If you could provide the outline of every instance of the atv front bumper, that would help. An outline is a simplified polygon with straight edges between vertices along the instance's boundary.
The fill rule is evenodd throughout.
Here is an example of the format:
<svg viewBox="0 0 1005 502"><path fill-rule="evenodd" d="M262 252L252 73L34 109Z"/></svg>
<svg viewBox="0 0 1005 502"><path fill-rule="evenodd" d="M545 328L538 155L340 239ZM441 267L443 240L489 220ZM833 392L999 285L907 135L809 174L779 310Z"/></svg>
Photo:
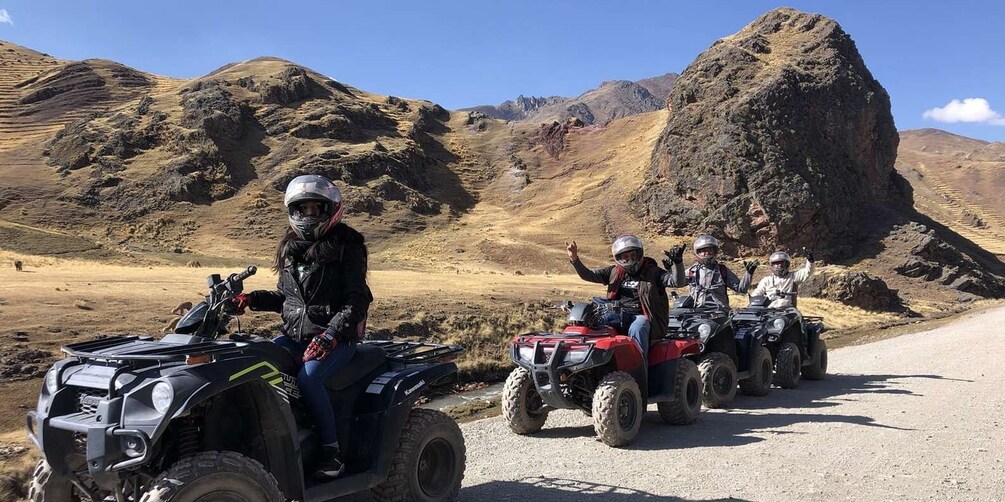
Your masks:
<svg viewBox="0 0 1005 502"><path fill-rule="evenodd" d="M602 366L610 362L613 356L612 351L598 350L591 344L586 348L585 358L572 361L568 359L570 345L563 340L556 340L554 344L542 345L539 341L535 341L528 357L522 357L520 351L521 345L514 343L511 347L511 358L515 363L524 368L531 374L536 390L546 405L553 408L570 409L579 409L580 407L567 398L562 388L562 377L591 368ZM578 347L583 343L576 343ZM536 361L545 361L540 363Z"/></svg>
<svg viewBox="0 0 1005 502"><path fill-rule="evenodd" d="M42 453L56 475L70 480L86 491L79 478L85 469L92 480L101 488L111 490L116 488L120 481L119 472L148 462L154 453L149 436L143 431L121 427L116 421L121 414L122 397L108 398L92 398L88 401L95 406L65 415L51 416L44 411L58 408L53 404L65 399L87 399L76 395L69 395L76 389L68 387L54 393L45 409L30 411L26 418L27 437Z"/></svg>

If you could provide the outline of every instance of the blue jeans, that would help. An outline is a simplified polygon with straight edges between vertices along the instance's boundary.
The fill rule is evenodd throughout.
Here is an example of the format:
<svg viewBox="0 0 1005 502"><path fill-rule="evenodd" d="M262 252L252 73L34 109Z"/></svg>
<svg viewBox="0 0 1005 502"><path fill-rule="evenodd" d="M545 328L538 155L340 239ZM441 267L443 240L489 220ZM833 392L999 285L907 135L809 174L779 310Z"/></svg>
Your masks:
<svg viewBox="0 0 1005 502"><path fill-rule="evenodd" d="M647 359L649 346L649 335L651 328L651 323L644 315L626 315L626 324L628 324L628 334L639 346L642 352L643 357Z"/></svg>
<svg viewBox="0 0 1005 502"><path fill-rule="evenodd" d="M301 366L297 377L300 390L319 428L322 444L327 445L335 444L338 440L334 413L325 383L350 362L356 351L356 341L339 342L333 350L323 361L311 360ZM282 334L272 341L290 351L300 362L309 342L298 342Z"/></svg>

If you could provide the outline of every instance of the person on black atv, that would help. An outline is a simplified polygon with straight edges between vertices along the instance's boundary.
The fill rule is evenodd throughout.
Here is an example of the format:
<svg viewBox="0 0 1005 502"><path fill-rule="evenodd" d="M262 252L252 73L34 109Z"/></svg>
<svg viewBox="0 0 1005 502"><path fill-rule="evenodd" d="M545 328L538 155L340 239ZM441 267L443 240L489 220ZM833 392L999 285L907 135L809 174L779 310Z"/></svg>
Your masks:
<svg viewBox="0 0 1005 502"><path fill-rule="evenodd" d="M729 309L729 300L727 288L741 294L746 292L752 280L752 276L758 265L756 261L743 262L745 273L741 279L717 259L720 248L718 240L710 235L704 234L698 236L694 243L694 250L697 260L695 264L688 269L686 275L691 295L697 306L713 303Z"/></svg>
<svg viewBox="0 0 1005 502"><path fill-rule="evenodd" d="M373 298L366 282L367 266L367 249L362 234L341 222L344 206L340 191L330 180L317 174L294 177L287 187L284 203L288 209L290 226L277 247L273 269L279 274L278 290L259 290L240 295L234 300L234 308L239 314L246 307L254 311L281 312L283 323L280 336L272 340L301 358L303 364L298 375L299 386L319 429L323 447L323 458L313 476L319 478L335 478L344 471L336 430L336 419L324 384L351 361L365 326L368 308Z"/></svg>
<svg viewBox="0 0 1005 502"><path fill-rule="evenodd" d="M615 265L594 269L587 268L579 259L577 243L573 241L567 245L568 256L580 278L587 281L608 285L607 299L617 300L622 308L621 320L619 328L630 335L639 346L643 354L648 355L649 339L659 340L664 337L667 329L669 306L666 290L667 285L683 283L682 246L667 252L675 275L659 267L654 259L645 256L642 241L634 235L620 235L612 244L611 250Z"/></svg>
<svg viewBox="0 0 1005 502"><path fill-rule="evenodd" d="M801 269L794 272L790 272L791 259L788 253L780 250L770 255L769 264L772 270L772 274L765 277L761 280L751 294L751 296L766 296L770 301L769 308L795 307L796 303L794 295L798 292L798 285L807 280L812 274L814 269L812 252L804 249L804 255L806 259L806 263Z"/></svg>
<svg viewBox="0 0 1005 502"><path fill-rule="evenodd" d="M769 264L772 270L772 274L765 277L761 280L750 296L766 296L770 301L768 307L773 308L796 307L796 296L799 284L805 281L812 275L814 268L814 256L812 252L804 248L803 253L806 258L806 263L801 269L794 272L790 272L791 259L789 254L783 251L778 251L770 255ZM803 360L809 359L805 329L802 325L802 318L800 313L799 320L801 331L800 350Z"/></svg>

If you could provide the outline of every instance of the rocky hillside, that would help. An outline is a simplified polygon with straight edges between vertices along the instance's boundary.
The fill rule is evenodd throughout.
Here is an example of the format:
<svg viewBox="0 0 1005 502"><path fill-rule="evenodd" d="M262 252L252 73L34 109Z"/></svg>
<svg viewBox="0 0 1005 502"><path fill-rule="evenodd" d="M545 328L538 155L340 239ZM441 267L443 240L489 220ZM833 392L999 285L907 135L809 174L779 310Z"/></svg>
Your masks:
<svg viewBox="0 0 1005 502"><path fill-rule="evenodd" d="M87 229L74 235L94 243L111 243L138 251L186 250L202 241L226 239L260 253L270 246L257 237L275 237L286 214L274 195L293 177L307 172L321 173L341 182L347 191L347 211L361 220L358 224L376 232L421 230L430 221L469 209L475 198L463 180L465 164L439 142L451 113L432 103L371 95L286 61L268 57L226 66L202 78L187 81L159 78L107 61L60 62L19 48L22 59L34 59L35 73L24 72L0 86L0 97L7 106L7 117L0 124L15 131L23 122L41 133L19 144L3 142L5 158L24 159L4 167L2 177L21 179L6 186L0 217L17 224L0 230L22 245L38 239L36 229L49 227L58 216L61 228ZM0 53L4 66L21 60ZM36 179L28 184L23 175L30 171Z"/></svg>
<svg viewBox="0 0 1005 502"><path fill-rule="evenodd" d="M1005 188L1005 143L976 140L935 129L901 131L896 167L899 173L911 183L915 208L999 256L1005 256L1005 200L1000 196Z"/></svg>
<svg viewBox="0 0 1005 502"><path fill-rule="evenodd" d="M348 220L368 235L375 267L496 274L569 273L564 243L576 239L591 265L608 260L610 238L625 231L642 234L650 254L708 231L723 237L729 258L757 256L779 247L813 246L825 262L839 266L824 272L817 294L840 301L868 297L874 309L916 308L918 297L933 302L1003 295L1003 265L989 250L996 241L995 199L962 189L977 175L954 176L970 168L936 167L938 160L970 155L982 181L993 176L994 145L968 145L928 134L905 133L897 165L898 140L885 91L870 74L849 36L828 18L782 9L770 12L699 56L671 87L672 75L635 82L610 82L579 97L592 115L544 115L552 110L570 111L564 98L525 98L505 107L515 114L504 120L479 111L450 112L432 103L371 94L287 61L264 58L228 65L198 80L160 78L107 61L66 62L5 43L1 51L0 102L0 235L6 250L29 254L122 256L183 263L193 259L267 257L286 221L280 192L290 177L316 171L334 178L346 192ZM668 105L662 105L635 106L666 93ZM926 203L956 193L952 203ZM934 188L936 179L959 193Z"/></svg>
<svg viewBox="0 0 1005 502"><path fill-rule="evenodd" d="M506 101L496 106L486 105L463 109L460 111L476 111L488 117L505 120L538 123L564 122L571 118L577 119L585 124L605 124L613 120L664 108L669 91L677 77L675 73L668 73L661 76L645 79L635 82L620 80L604 82L597 88L590 90L575 98L554 97L528 97L520 96L514 101Z"/></svg>
<svg viewBox="0 0 1005 502"><path fill-rule="evenodd" d="M651 173L637 200L642 214L657 232L682 235L710 232L722 237L727 253L766 253L781 246L794 250L806 245L822 251L828 260L852 263L881 256L875 268L890 277L922 278L981 296L1002 296L1005 266L977 246L913 211L910 186L894 169L899 138L893 122L888 94L870 73L850 37L831 18L778 8L751 23L739 32L717 42L690 64L673 86L669 100L670 116L653 152Z"/></svg>

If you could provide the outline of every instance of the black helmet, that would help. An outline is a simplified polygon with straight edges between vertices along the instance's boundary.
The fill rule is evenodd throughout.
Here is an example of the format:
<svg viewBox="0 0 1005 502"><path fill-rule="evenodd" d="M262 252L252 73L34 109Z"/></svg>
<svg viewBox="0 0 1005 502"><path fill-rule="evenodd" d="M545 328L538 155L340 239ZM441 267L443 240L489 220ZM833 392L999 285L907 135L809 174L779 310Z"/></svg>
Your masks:
<svg viewBox="0 0 1005 502"><path fill-rule="evenodd" d="M719 242L715 237L707 234L702 234L696 238L693 249L699 263L706 266L710 266L714 265L720 247ZM703 257L697 254L699 251L707 248L712 248L713 252L711 256L707 257Z"/></svg>
<svg viewBox="0 0 1005 502"><path fill-rule="evenodd" d="M611 250L613 256L617 264L623 268L630 274L635 274L640 270L642 262L643 252L643 246L642 242L637 236L626 234L616 238L612 245ZM636 259L626 260L620 259L619 255L630 250L638 250Z"/></svg>
<svg viewBox="0 0 1005 502"><path fill-rule="evenodd" d="M295 178L288 184L284 199L284 204L287 208L291 227L301 239L312 240L318 240L334 227L340 220L343 212L342 196L337 187L328 179L319 175L303 175ZM298 209L298 204L307 201L314 201L322 203L322 209L319 215L313 216L305 216Z"/></svg>
<svg viewBox="0 0 1005 502"><path fill-rule="evenodd" d="M788 272L791 261L789 254L783 251L776 251L769 256L769 264L771 267L774 274L779 277L785 276ZM780 262L781 266L777 268L773 265Z"/></svg>

